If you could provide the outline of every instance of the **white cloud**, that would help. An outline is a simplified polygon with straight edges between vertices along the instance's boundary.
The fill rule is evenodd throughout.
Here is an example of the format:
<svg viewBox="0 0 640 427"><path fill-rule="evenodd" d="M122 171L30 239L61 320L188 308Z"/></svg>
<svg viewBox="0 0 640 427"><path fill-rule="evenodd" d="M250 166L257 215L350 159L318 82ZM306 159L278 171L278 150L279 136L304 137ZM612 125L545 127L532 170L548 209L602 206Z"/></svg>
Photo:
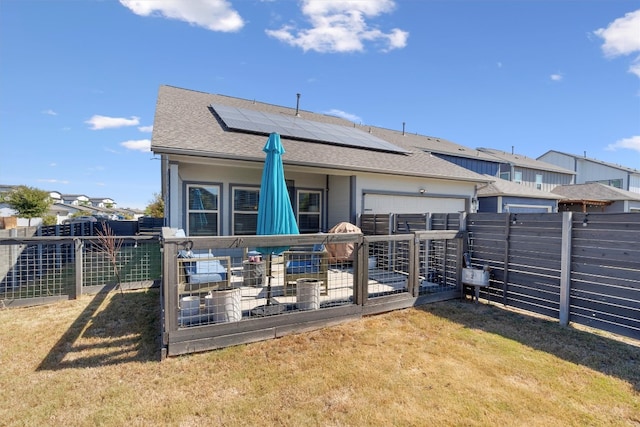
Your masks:
<svg viewBox="0 0 640 427"><path fill-rule="evenodd" d="M68 180L50 179L39 179L36 181L40 182L43 182L53 184L69 184L69 182Z"/></svg>
<svg viewBox="0 0 640 427"><path fill-rule="evenodd" d="M116 128L130 126L135 126L139 125L139 118L134 116L128 119L126 118L120 118L97 115L93 115L90 119L84 122L90 125L92 130L98 130L110 128Z"/></svg>
<svg viewBox="0 0 640 427"><path fill-rule="evenodd" d="M359 116L345 112L341 110L336 109L332 109L323 113L325 114L340 117L346 119L355 123L362 123L362 119Z"/></svg>
<svg viewBox="0 0 640 427"><path fill-rule="evenodd" d="M604 43L602 49L605 56L610 58L635 54L640 54L640 9L633 12L627 13L624 17L616 19L605 28L600 28L593 33L603 39ZM640 56L637 56L633 61L628 71L640 77Z"/></svg>
<svg viewBox="0 0 640 427"><path fill-rule="evenodd" d="M365 19L374 18L382 14L392 12L395 7L395 2L391 0L302 0L302 11L310 23L312 28L298 30L294 26L286 25L277 30L266 30L267 35L293 46L302 48L305 52L310 50L320 52L359 52L364 50L364 42L371 42L377 44L383 52L405 47L409 33L405 31L395 28L386 33L368 24Z"/></svg>
<svg viewBox="0 0 640 427"><path fill-rule="evenodd" d="M627 149L636 151L640 152L640 136L632 136L634 137L626 138L622 139L612 144L609 144L605 149L611 151L616 151L619 149Z"/></svg>
<svg viewBox="0 0 640 427"><path fill-rule="evenodd" d="M147 152L151 151L150 149L151 141L148 139L141 140L132 140L121 142L120 145L130 150L135 150L143 152Z"/></svg>
<svg viewBox="0 0 640 427"><path fill-rule="evenodd" d="M550 79L553 81L559 81L563 80L563 75L560 73L557 73L550 75Z"/></svg>
<svg viewBox="0 0 640 427"><path fill-rule="evenodd" d="M46 115L56 116L57 114L56 112L51 109L48 109L41 112Z"/></svg>
<svg viewBox="0 0 640 427"><path fill-rule="evenodd" d="M639 77L640 77L640 56L633 61L633 62L628 71L633 74L634 74Z"/></svg>
<svg viewBox="0 0 640 427"><path fill-rule="evenodd" d="M149 126L144 126L138 127L138 130L142 132L148 132L146 133L152 132L153 128L153 126L151 125Z"/></svg>
<svg viewBox="0 0 640 427"><path fill-rule="evenodd" d="M181 21L213 31L228 32L232 32L240 30L244 25L243 19L227 0L156 0L152 1L148 0L120 0L121 4L129 9L134 13L141 16L158 16Z"/></svg>

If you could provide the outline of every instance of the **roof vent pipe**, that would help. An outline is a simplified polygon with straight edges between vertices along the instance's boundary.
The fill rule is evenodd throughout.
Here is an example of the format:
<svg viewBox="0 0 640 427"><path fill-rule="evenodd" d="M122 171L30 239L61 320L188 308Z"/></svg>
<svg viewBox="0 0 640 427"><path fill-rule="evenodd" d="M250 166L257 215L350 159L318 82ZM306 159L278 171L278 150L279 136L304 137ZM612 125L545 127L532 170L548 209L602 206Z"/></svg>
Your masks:
<svg viewBox="0 0 640 427"><path fill-rule="evenodd" d="M299 105L301 93L297 93L296 96L297 96L296 109L295 116L299 117Z"/></svg>
<svg viewBox="0 0 640 427"><path fill-rule="evenodd" d="M403 122L402 125L402 134L404 137L405 133L405 122Z"/></svg>
<svg viewBox="0 0 640 427"><path fill-rule="evenodd" d="M511 154L514 155L514 147L512 144L512 147Z"/></svg>

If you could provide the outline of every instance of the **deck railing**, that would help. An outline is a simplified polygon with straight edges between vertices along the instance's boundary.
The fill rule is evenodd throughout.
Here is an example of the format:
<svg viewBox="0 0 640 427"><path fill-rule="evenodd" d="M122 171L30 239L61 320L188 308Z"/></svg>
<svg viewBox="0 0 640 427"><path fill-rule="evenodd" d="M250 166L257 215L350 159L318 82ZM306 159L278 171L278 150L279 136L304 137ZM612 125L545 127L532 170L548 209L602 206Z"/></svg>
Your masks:
<svg viewBox="0 0 640 427"><path fill-rule="evenodd" d="M167 230L163 239L164 275L163 288L163 340L168 356L266 339L354 319L364 315L382 312L461 296L457 279L461 266L463 233L455 231L425 231L400 235L365 236L359 233L229 237L171 237L171 230ZM287 248L276 255L261 255L260 248ZM434 249L428 254L426 248L445 248L436 255ZM437 277L445 278L441 283L429 282Z"/></svg>

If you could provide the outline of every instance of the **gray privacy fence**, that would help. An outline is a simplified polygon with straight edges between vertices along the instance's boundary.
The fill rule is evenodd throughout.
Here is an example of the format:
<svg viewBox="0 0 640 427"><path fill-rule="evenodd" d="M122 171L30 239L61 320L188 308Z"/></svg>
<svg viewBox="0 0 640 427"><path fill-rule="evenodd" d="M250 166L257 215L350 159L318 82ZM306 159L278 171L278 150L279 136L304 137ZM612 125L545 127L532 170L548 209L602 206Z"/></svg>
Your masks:
<svg viewBox="0 0 640 427"><path fill-rule="evenodd" d="M161 272L161 254L158 236L118 236L122 244L116 255L115 262L118 275L114 269L114 265L104 251L97 237L47 236L36 236L36 229L20 228L22 229L4 230L0 234L0 307L8 307L34 305L48 303L62 299L72 299L84 293L96 293L104 289L110 289L118 284L123 288L129 289L149 287L160 282Z"/></svg>
<svg viewBox="0 0 640 427"><path fill-rule="evenodd" d="M471 214L467 216L468 248L472 263L479 268L487 264L491 269L490 287L481 290L481 297L494 302L555 318L565 325L572 322L634 338L640 340L640 213L605 214L565 212L553 214Z"/></svg>
<svg viewBox="0 0 640 427"><path fill-rule="evenodd" d="M464 234L457 231L418 231L407 234L366 236L359 233L297 235L293 236L193 237L172 237L168 228L163 238L163 284L162 289L163 353L170 356L274 338L295 332L300 332L359 318L364 315L377 313L460 297L459 282ZM285 247L283 252L270 258L255 251L264 247Z"/></svg>

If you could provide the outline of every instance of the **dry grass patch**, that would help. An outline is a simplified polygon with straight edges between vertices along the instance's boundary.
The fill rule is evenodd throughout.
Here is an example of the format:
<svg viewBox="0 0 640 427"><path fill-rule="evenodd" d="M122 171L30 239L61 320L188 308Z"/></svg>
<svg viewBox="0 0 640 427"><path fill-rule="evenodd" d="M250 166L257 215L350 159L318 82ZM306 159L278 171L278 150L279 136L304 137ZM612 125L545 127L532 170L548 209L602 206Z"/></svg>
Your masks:
<svg viewBox="0 0 640 427"><path fill-rule="evenodd" d="M326 329L222 350L158 360L159 300L156 290L105 294L47 306L0 311L0 386L0 424L7 425L238 425L320 425L324 426L365 425L568 425L640 425L640 347L601 336L489 306L453 301L384 314Z"/></svg>

